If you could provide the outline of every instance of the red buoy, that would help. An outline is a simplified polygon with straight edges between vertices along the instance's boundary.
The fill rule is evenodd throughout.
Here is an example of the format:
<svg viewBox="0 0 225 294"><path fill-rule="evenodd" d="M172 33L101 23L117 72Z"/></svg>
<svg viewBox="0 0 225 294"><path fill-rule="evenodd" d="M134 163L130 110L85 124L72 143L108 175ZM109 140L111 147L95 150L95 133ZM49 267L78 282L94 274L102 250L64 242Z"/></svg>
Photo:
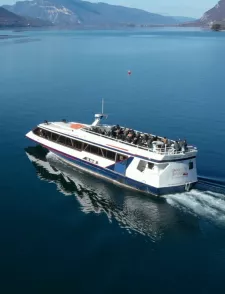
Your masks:
<svg viewBox="0 0 225 294"><path fill-rule="evenodd" d="M130 69L128 72L128 75L131 75L132 73Z"/></svg>

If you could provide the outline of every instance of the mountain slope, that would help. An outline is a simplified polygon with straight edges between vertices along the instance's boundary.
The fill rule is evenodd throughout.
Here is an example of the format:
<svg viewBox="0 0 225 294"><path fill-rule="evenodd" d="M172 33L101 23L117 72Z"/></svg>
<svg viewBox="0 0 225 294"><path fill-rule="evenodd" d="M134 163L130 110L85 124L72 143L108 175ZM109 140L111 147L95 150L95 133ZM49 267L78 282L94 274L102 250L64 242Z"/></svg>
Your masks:
<svg viewBox="0 0 225 294"><path fill-rule="evenodd" d="M38 18L47 21L49 21L54 24L61 24L59 23L68 24L75 24L79 23L79 21L75 13L74 13L62 5L50 2L51 1L43 0L38 0L36 1L25 1L17 2L13 5L4 5L4 9L5 8L19 15L24 16L28 16L34 18Z"/></svg>
<svg viewBox="0 0 225 294"><path fill-rule="evenodd" d="M26 19L11 12L7 10L2 7L0 7L0 27L6 27L23 26L28 26L29 24L29 23Z"/></svg>
<svg viewBox="0 0 225 294"><path fill-rule="evenodd" d="M225 0L220 0L216 6L206 12L200 20L201 23L204 24L209 24L213 22L221 21L225 20Z"/></svg>
<svg viewBox="0 0 225 294"><path fill-rule="evenodd" d="M4 7L13 12L23 16L37 17L41 19L50 21L58 25L62 25L67 24L72 25L76 24L91 25L105 25L132 24L139 25L137 24L154 25L168 25L177 23L177 20L171 17L155 14L138 9L124 7L122 6L111 5L104 3L91 3L86 1L76 0L36 0L31 1L16 2L18 3L10 6L8 5Z"/></svg>
<svg viewBox="0 0 225 294"><path fill-rule="evenodd" d="M28 18L23 17L11 12L6 9L2 7L0 7L0 28L11 27L33 27L48 26L52 24L48 22L38 19L34 19L27 17Z"/></svg>

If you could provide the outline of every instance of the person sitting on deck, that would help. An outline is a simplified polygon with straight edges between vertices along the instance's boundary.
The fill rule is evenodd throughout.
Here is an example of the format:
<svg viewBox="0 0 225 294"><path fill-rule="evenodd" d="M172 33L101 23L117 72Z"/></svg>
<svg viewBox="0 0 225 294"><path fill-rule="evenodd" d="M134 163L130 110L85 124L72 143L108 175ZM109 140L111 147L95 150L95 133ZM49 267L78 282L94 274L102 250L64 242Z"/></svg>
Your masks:
<svg viewBox="0 0 225 294"><path fill-rule="evenodd" d="M133 143L135 145L137 145L138 141L138 137L136 136L133 140L132 144Z"/></svg>
<svg viewBox="0 0 225 294"><path fill-rule="evenodd" d="M131 129L130 129L128 134L126 138L127 142L131 143L133 138L134 138L134 131Z"/></svg>
<svg viewBox="0 0 225 294"><path fill-rule="evenodd" d="M116 136L116 130L117 130L116 126L113 126L111 129L111 137L115 138Z"/></svg>
<svg viewBox="0 0 225 294"><path fill-rule="evenodd" d="M153 137L153 142L154 142L158 141L158 137L156 136Z"/></svg>
<svg viewBox="0 0 225 294"><path fill-rule="evenodd" d="M117 129L116 132L116 138L120 140L123 138L124 131L121 127L120 129Z"/></svg>
<svg viewBox="0 0 225 294"><path fill-rule="evenodd" d="M163 141L165 149L168 145L168 140L165 136L162 141Z"/></svg>
<svg viewBox="0 0 225 294"><path fill-rule="evenodd" d="M150 137L146 134L144 134L143 137L144 141L147 142L149 138Z"/></svg>
<svg viewBox="0 0 225 294"><path fill-rule="evenodd" d="M139 143L140 135L140 134L141 133L137 132L138 133L134 132L134 137L132 143L136 145Z"/></svg>

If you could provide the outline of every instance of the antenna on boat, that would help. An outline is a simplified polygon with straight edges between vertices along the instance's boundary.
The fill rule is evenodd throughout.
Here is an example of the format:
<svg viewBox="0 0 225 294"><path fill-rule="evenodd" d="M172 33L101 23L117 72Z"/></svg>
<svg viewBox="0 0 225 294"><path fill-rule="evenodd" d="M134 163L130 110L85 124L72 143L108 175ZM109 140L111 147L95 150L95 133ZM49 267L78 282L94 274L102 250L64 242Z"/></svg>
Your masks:
<svg viewBox="0 0 225 294"><path fill-rule="evenodd" d="M102 99L102 113L100 114L95 114L95 120L92 124L92 126L97 126L103 118L107 118L107 115L104 114L104 99Z"/></svg>
<svg viewBox="0 0 225 294"><path fill-rule="evenodd" d="M104 114L104 99L102 99L102 114Z"/></svg>

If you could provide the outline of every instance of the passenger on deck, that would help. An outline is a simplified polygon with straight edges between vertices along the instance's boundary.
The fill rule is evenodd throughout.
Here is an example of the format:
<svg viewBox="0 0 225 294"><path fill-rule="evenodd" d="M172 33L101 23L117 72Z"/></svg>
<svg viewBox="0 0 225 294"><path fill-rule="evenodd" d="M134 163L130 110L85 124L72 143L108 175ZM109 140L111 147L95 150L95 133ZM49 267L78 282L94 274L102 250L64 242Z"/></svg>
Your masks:
<svg viewBox="0 0 225 294"><path fill-rule="evenodd" d="M140 133L138 132L136 133L135 133L133 141L133 143L137 145L139 141L140 137Z"/></svg>
<svg viewBox="0 0 225 294"><path fill-rule="evenodd" d="M121 128L116 130L116 135L117 139L121 140L123 138L124 130Z"/></svg>
<svg viewBox="0 0 225 294"><path fill-rule="evenodd" d="M142 144L142 140L141 136L139 136L137 141L137 145L141 146Z"/></svg>
<svg viewBox="0 0 225 294"><path fill-rule="evenodd" d="M168 140L165 136L162 141L163 141L164 145L164 147L165 149L168 145Z"/></svg>
<svg viewBox="0 0 225 294"><path fill-rule="evenodd" d="M116 126L113 126L111 129L111 137L115 138L116 136L116 130L117 130Z"/></svg>
<svg viewBox="0 0 225 294"><path fill-rule="evenodd" d="M147 144L148 148L152 148L153 146L153 144L152 144L154 140L154 137L152 137L148 139Z"/></svg>
<svg viewBox="0 0 225 294"><path fill-rule="evenodd" d="M177 140L176 142L175 140L174 145L175 152L176 150L177 152L180 151L180 147Z"/></svg>
<svg viewBox="0 0 225 294"><path fill-rule="evenodd" d="M131 143L134 137L134 131L131 129L130 129L128 134L126 138L127 142Z"/></svg>
<svg viewBox="0 0 225 294"><path fill-rule="evenodd" d="M125 140L129 132L129 130L130 129L126 128L124 130L124 140Z"/></svg>
<svg viewBox="0 0 225 294"><path fill-rule="evenodd" d="M180 138L178 141L179 149L180 152L183 148L183 140L182 142Z"/></svg>
<svg viewBox="0 0 225 294"><path fill-rule="evenodd" d="M187 143L186 138L184 141L180 141L180 144L179 142L181 149L181 151L184 152L188 150L187 145Z"/></svg>
<svg viewBox="0 0 225 294"><path fill-rule="evenodd" d="M137 136L134 138L132 143L136 145L137 145L138 141L138 137Z"/></svg>
<svg viewBox="0 0 225 294"><path fill-rule="evenodd" d="M164 140L162 140L164 144L168 144L168 140L165 136L163 139Z"/></svg>
<svg viewBox="0 0 225 294"><path fill-rule="evenodd" d="M144 141L146 141L147 142L149 138L150 137L146 134L144 134L143 137Z"/></svg>

